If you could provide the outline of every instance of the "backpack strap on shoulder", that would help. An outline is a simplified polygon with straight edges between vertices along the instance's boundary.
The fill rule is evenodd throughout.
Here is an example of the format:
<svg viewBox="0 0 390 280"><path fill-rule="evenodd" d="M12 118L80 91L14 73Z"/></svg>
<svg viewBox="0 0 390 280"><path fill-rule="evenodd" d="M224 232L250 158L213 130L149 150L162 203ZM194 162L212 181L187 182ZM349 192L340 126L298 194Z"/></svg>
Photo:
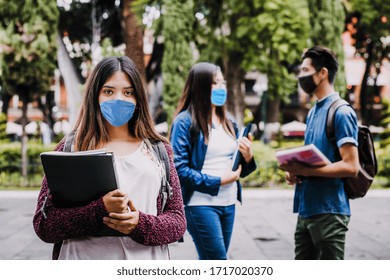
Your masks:
<svg viewBox="0 0 390 280"><path fill-rule="evenodd" d="M326 124L326 134L327 138L332 140L333 139L335 138L335 127L334 129L335 114L338 108L344 105L346 105L350 106L350 104L346 101L345 100L340 98L340 99L335 100L330 106L327 113Z"/></svg>
<svg viewBox="0 0 390 280"><path fill-rule="evenodd" d="M72 131L69 135L66 136L65 141L65 142L63 150L65 152L73 152L74 150L74 140L76 131Z"/></svg>
<svg viewBox="0 0 390 280"><path fill-rule="evenodd" d="M168 200L172 198L173 194L173 191L171 186L169 182L170 174L170 167L168 154L164 145L162 141L152 142L148 139L144 139L147 146L154 154L159 161L163 169L163 173L162 177L161 182L160 192L159 192L162 199L162 210L163 210Z"/></svg>

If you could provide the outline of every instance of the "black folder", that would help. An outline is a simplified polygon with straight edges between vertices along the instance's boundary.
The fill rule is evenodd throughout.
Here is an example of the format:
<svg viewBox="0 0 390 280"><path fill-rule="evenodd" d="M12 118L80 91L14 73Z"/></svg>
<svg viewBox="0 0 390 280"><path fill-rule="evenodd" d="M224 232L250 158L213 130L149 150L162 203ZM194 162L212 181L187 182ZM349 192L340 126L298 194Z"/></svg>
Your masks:
<svg viewBox="0 0 390 280"><path fill-rule="evenodd" d="M232 171L236 171L238 169L239 165L244 163L244 159L241 153L237 148L233 156L233 162ZM252 128L252 124L250 122L241 132L239 137L248 137L249 133L250 133Z"/></svg>
<svg viewBox="0 0 390 280"><path fill-rule="evenodd" d="M55 206L65 208L83 206L113 190L118 188L117 178L115 170L113 153L108 153L104 150L92 150L94 151L76 152L63 152L57 151L40 153L41 160L50 191L52 194Z"/></svg>

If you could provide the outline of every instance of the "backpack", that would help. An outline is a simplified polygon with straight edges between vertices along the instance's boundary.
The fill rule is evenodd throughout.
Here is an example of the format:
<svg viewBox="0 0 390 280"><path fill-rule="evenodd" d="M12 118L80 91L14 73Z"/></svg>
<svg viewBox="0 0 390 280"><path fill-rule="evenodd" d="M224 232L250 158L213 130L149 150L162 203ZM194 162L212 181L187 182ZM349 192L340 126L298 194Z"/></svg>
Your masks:
<svg viewBox="0 0 390 280"><path fill-rule="evenodd" d="M169 158L165 147L162 141L152 142L146 138L145 142L149 150L152 152L163 168L163 172L160 189L159 194L162 200L162 212L168 200L172 198L173 194L172 188L169 182L170 174L170 169ZM73 151L73 145L75 134L75 130L66 137L63 150L65 152L69 152Z"/></svg>
<svg viewBox="0 0 390 280"><path fill-rule="evenodd" d="M358 151L360 168L357 177L348 177L344 178L344 187L347 194L348 198L352 199L364 197L371 185L375 175L377 174L377 163L373 138L368 126L358 125ZM327 138L337 147L335 139L335 132L334 125L335 113L339 107L346 105L351 106L348 102L343 99L338 99L332 103L328 110L327 116L326 131Z"/></svg>

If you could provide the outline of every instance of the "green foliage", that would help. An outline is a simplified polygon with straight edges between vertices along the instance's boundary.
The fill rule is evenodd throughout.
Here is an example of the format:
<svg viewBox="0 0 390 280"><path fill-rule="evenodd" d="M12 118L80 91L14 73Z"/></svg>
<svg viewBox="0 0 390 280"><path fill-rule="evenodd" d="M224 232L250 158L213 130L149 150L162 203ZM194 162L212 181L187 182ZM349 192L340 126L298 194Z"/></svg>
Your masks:
<svg viewBox="0 0 390 280"><path fill-rule="evenodd" d="M254 118L252 111L250 109L246 108L244 111L244 125L246 125L253 122Z"/></svg>
<svg viewBox="0 0 390 280"><path fill-rule="evenodd" d="M43 173L40 173L30 174L25 178L20 176L20 173L14 173L0 172L0 191L1 189L14 190L27 190L33 188L38 188L41 186L43 175Z"/></svg>
<svg viewBox="0 0 390 280"><path fill-rule="evenodd" d="M168 123L170 123L185 84L186 79L190 68L193 62L192 57L192 50L190 45L192 34L192 28L194 20L193 5L193 1L175 0L176 1L164 0L162 7L164 11L164 19L162 29L162 34L164 38L164 55L162 63L162 73L164 81L163 88L163 98L166 111L168 115Z"/></svg>
<svg viewBox="0 0 390 280"><path fill-rule="evenodd" d="M361 20L364 27L372 40L379 41L381 37L384 37L390 35L390 6L388 1L378 0L349 0L348 3L350 4L349 11L357 11L363 14ZM387 16L387 21L382 21L382 16Z"/></svg>
<svg viewBox="0 0 390 280"><path fill-rule="evenodd" d="M161 16L153 21L151 27L154 31L154 35L156 38L161 35L164 41L164 53L161 67L163 79L163 94L164 108L168 116L168 123L171 123L172 118L176 108L179 99L182 93L189 70L194 62L193 57L191 43L193 40L193 27L195 19L194 4L194 0L137 0L133 2L132 8L141 18L147 14L152 6L161 12Z"/></svg>
<svg viewBox="0 0 390 280"><path fill-rule="evenodd" d="M21 168L21 143L17 142L8 143L3 141L0 146L0 172L11 173L16 173L20 172ZM50 146L43 146L42 144L35 142L29 142L27 153L29 166L29 173L42 173L43 172L40 161L40 153L54 149L54 144Z"/></svg>
<svg viewBox="0 0 390 280"><path fill-rule="evenodd" d="M0 189L4 187L9 188L16 188L20 189L22 186L27 187L39 187L41 183L44 174L40 159L40 154L43 152L54 150L55 144L48 146L43 146L40 142L34 141L29 141L27 153L28 163L28 176L25 178L21 176L21 143L17 142L8 142L0 141Z"/></svg>
<svg viewBox="0 0 390 280"><path fill-rule="evenodd" d="M310 37L313 45L323 45L333 50L338 58L339 68L335 82L335 89L344 95L346 91L346 84L344 66L344 53L341 35L344 29L345 13L342 4L340 0L325 0L321 1L313 0L308 0L310 15L311 34Z"/></svg>
<svg viewBox="0 0 390 280"><path fill-rule="evenodd" d="M49 89L56 65L56 56L57 46L56 42L57 30L58 10L55 1L48 1L50 2L29 0L23 1L12 1L0 0L0 44L3 48L3 52L1 64L3 80L7 91L13 94L18 94L24 100L31 100L32 96L38 94L45 94Z"/></svg>
<svg viewBox="0 0 390 280"><path fill-rule="evenodd" d="M0 113L0 141L5 141L7 138L6 132L7 116L5 113Z"/></svg>
<svg viewBox="0 0 390 280"><path fill-rule="evenodd" d="M279 169L278 164L275 157L275 153L273 148L259 141L254 141L253 144L254 155L257 166L257 169L247 177L240 179L244 187L272 187L276 186L285 185L285 175L283 171Z"/></svg>
<svg viewBox="0 0 390 280"><path fill-rule="evenodd" d="M382 105L383 103L382 114L381 126L385 127L385 129L379 136L380 140L380 147L383 148L390 146L390 100L384 99L383 98Z"/></svg>
<svg viewBox="0 0 390 280"><path fill-rule="evenodd" d="M387 138L387 146L382 145L382 140L380 143L380 147L376 147L376 152L378 167L378 173L376 177L375 178L374 183L379 184L376 182L380 181L381 185L386 187L390 187L390 144L388 140L390 138Z"/></svg>
<svg viewBox="0 0 390 280"><path fill-rule="evenodd" d="M114 47L112 43L110 38L104 38L101 45L102 49L102 53L103 57L118 56L124 56L125 54L125 53L124 49L119 49Z"/></svg>
<svg viewBox="0 0 390 280"><path fill-rule="evenodd" d="M269 77L268 92L271 97L283 97L287 102L287 97L296 87L296 81L287 68L299 61L303 50L306 46L308 35L308 12L306 2L302 0L289 1L277 0L265 0L243 1L231 0L223 2L219 7L217 3L210 4L207 2L200 11L204 13L207 20L204 25L202 21L198 23L197 43L201 52L201 57L215 61L237 60L242 70L258 70L264 73Z"/></svg>

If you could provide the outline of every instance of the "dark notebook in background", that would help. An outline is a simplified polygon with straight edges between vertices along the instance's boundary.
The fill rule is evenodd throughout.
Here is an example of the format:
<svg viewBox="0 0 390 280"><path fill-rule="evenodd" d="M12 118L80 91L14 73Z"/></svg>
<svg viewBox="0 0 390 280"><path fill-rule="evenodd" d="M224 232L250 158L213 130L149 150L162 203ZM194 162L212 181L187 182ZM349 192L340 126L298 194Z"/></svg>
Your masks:
<svg viewBox="0 0 390 280"><path fill-rule="evenodd" d="M104 150L92 150L94 151L76 152L63 152L57 151L41 153L41 160L50 191L53 196L53 201L56 207L64 207L62 208L83 206L113 190L118 188L117 178L115 171L114 158L112 153L108 153Z"/></svg>

